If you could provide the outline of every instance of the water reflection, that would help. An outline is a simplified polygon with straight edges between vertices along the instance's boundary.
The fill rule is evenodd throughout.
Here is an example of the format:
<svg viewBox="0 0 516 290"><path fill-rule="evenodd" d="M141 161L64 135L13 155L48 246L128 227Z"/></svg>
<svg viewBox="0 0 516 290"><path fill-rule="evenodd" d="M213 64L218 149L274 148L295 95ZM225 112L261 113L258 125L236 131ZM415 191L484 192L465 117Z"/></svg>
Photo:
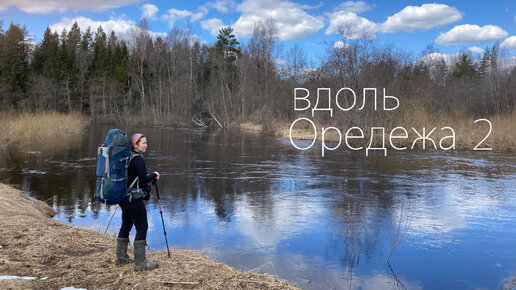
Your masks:
<svg viewBox="0 0 516 290"><path fill-rule="evenodd" d="M470 288L479 287L495 288L516 271L516 254L513 250L516 239L516 177L516 156L508 154L444 152L440 151L408 152L391 152L387 158L380 155L366 158L362 153L336 150L323 159L317 149L306 152L297 151L285 140L220 130L209 131L160 127L124 128L129 134L141 130L148 137L149 147L146 157L149 170L161 172L160 193L169 241L172 247L203 249L212 258L239 268L267 272L296 283L303 288L370 289ZM45 151L38 148L12 149L0 157L0 179L15 184L35 197L48 202L57 212L56 219L112 235L116 234L121 222L120 211L114 206L104 206L94 199L96 149L110 126L98 125L91 128L78 143L63 150ZM149 242L152 249L165 249L157 203L153 196L147 205L149 213ZM410 204L412 211L403 222L407 229L406 236L387 265L387 260L398 228L401 206ZM111 215L114 219L106 231Z"/></svg>

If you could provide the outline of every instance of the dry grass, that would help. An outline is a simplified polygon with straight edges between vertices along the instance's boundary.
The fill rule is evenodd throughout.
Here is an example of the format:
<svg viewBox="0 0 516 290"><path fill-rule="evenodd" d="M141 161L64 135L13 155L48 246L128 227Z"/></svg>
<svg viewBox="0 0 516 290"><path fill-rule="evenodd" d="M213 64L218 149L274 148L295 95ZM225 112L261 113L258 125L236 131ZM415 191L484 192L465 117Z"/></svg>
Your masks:
<svg viewBox="0 0 516 290"><path fill-rule="evenodd" d="M263 130L263 125L261 125L249 122L246 122L239 124L239 128L244 131L249 132L262 132Z"/></svg>
<svg viewBox="0 0 516 290"><path fill-rule="evenodd" d="M91 230L80 228L74 228L52 219L53 211L46 203L26 197L21 191L0 183L0 246L0 275L9 275L48 278L33 280L0 280L0 289L25 289L30 288L57 289L68 286L91 289L126 289L130 288L147 289L193 288L198 289L296 289L295 287L270 275L246 272L232 268L222 263L217 263L202 255L198 251L186 250L172 250L170 260L165 251L147 252L148 260L159 262L160 267L154 271L133 272L133 264L114 266L116 241L114 237L105 236Z"/></svg>
<svg viewBox="0 0 516 290"><path fill-rule="evenodd" d="M28 114L16 116L5 113L0 114L0 122L4 130L4 141L1 146L18 145L23 146L38 145L38 146L66 144L70 141L77 138L88 124L88 120L84 117L78 114L66 114L51 112L46 113Z"/></svg>
<svg viewBox="0 0 516 290"><path fill-rule="evenodd" d="M414 107L398 114L396 118L386 118L380 122L386 129L385 147L390 148L389 139L389 134L392 129L398 126L404 127L408 132L408 139L394 139L394 145L398 147L406 146L410 148L417 136L412 127L422 135L422 128L426 128L426 134L435 127L434 132L430 135L439 150L439 141L443 138L450 135L450 130L440 130L447 125L455 130L456 138L456 150L472 150L487 134L489 127L486 122L473 123L476 119L459 114L455 115L430 115L420 108ZM487 140L477 148L491 147L493 152L516 152L516 110L510 116L492 116L487 118L492 124L492 131ZM274 122L263 129L262 133L288 139L290 135L289 130L292 123L282 122ZM292 140L313 140L313 127L307 122L298 122L292 131ZM332 126L338 128L342 135L342 146L346 146L344 142L345 133L350 128L345 124L316 124L317 134L317 140L321 141L321 129ZM370 128L361 127L365 135L364 139L351 139L349 143L356 147L367 146L370 140ZM335 130L328 130L325 134L325 142L339 142L339 136ZM451 146L451 138L443 140L443 147ZM259 124L245 123L244 127L259 128ZM381 144L381 135L373 141L377 147ZM413 148L422 148L422 143L420 139ZM431 142L427 139L426 148L433 148ZM403 132L399 130L395 132L398 136ZM303 128L302 124L309 124Z"/></svg>

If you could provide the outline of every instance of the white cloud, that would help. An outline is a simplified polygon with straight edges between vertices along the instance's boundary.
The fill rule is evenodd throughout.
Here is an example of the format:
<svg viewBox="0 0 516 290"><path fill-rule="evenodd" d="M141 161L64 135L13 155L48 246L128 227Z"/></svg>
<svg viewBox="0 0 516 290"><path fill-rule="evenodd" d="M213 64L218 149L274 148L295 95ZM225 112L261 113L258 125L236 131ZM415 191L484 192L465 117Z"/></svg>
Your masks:
<svg viewBox="0 0 516 290"><path fill-rule="evenodd" d="M220 29L224 27L225 27L221 19L217 18L212 18L200 22L202 28L208 31L212 36L216 37L218 34Z"/></svg>
<svg viewBox="0 0 516 290"><path fill-rule="evenodd" d="M516 36L511 36L504 40L500 45L501 48L504 49L511 49L516 50Z"/></svg>
<svg viewBox="0 0 516 290"><path fill-rule="evenodd" d="M235 11L236 7L236 2L233 0L219 0L212 2L208 2L201 6L197 7L197 12L192 14L190 20L191 21L193 22L198 21L208 14L210 9L214 9L221 13L229 13Z"/></svg>
<svg viewBox="0 0 516 290"><path fill-rule="evenodd" d="M234 23L235 33L242 37L248 37L253 34L255 23L260 21L264 22L270 18L274 20L278 30L278 40L290 40L301 39L312 35L318 31L325 25L322 17L314 17L305 12L300 4L288 1L280 0L244 0L236 9L242 13L238 20Z"/></svg>
<svg viewBox="0 0 516 290"><path fill-rule="evenodd" d="M206 6L214 9L221 13L228 13L235 10L236 5L235 1L229 0L220 0L218 1L212 2L208 2L206 5Z"/></svg>
<svg viewBox="0 0 516 290"><path fill-rule="evenodd" d="M61 19L61 21L50 26L50 29L58 32L59 34L64 29L70 29L74 22L76 21L81 31L85 31L89 26L93 32L95 32L100 25L104 31L107 35L113 31L118 34L122 34L128 32L132 27L136 27L136 23L133 21L121 19L111 19L107 21L96 21L82 16L78 16L80 17L70 18L66 17Z"/></svg>
<svg viewBox="0 0 516 290"><path fill-rule="evenodd" d="M345 43L342 41L337 41L333 44L333 48L336 49L343 49L349 47L350 45Z"/></svg>
<svg viewBox="0 0 516 290"><path fill-rule="evenodd" d="M327 14L330 20L330 25L325 32L327 35L335 32L339 33L339 29L345 29L347 34L346 37L350 39L362 37L364 34L369 35L374 34L378 30L378 26L376 23L372 22L365 18L358 16L354 12L340 11Z"/></svg>
<svg viewBox="0 0 516 290"><path fill-rule="evenodd" d="M143 18L154 19L156 15L159 10L158 7L152 4L144 4L140 9L142 12L142 16Z"/></svg>
<svg viewBox="0 0 516 290"><path fill-rule="evenodd" d="M376 23L356 14L372 9L370 5L363 1L356 2L348 1L341 4L337 7L338 11L326 14L330 20L330 24L325 33L329 34L337 32L343 28L347 38L359 38L365 36L374 36L376 32L389 33L399 31L406 31L427 30L436 27L442 26L462 19L462 13L455 8L442 4L424 4L421 6L408 6L404 8L399 12L391 16L383 23Z"/></svg>
<svg viewBox="0 0 516 290"><path fill-rule="evenodd" d="M449 45L469 43L480 42L484 42L497 40L508 36L508 33L504 30L497 26L491 25L486 25L481 27L477 25L466 24L457 26L445 33L441 33L436 39L436 43L442 45Z"/></svg>
<svg viewBox="0 0 516 290"><path fill-rule="evenodd" d="M319 8L323 6L323 2L321 1L316 5L311 5L305 4L298 7L304 10L310 10Z"/></svg>
<svg viewBox="0 0 516 290"><path fill-rule="evenodd" d="M446 54L434 52L424 56L417 61L429 64L433 64L441 62L443 60L448 64L450 64L453 60L453 59L457 57L459 53L453 54Z"/></svg>
<svg viewBox="0 0 516 290"><path fill-rule="evenodd" d="M109 9L128 5L134 3L139 2L139 0L112 0L108 1L102 0L91 0L87 1L79 0L8 0L2 0L0 3L0 12L7 10L9 6L15 7L27 13L36 14L47 14L56 11L63 12L68 9L92 11L103 11Z"/></svg>
<svg viewBox="0 0 516 290"><path fill-rule="evenodd" d="M273 61L279 66L285 65L286 63L286 61L280 58L274 58Z"/></svg>
<svg viewBox="0 0 516 290"><path fill-rule="evenodd" d="M175 22L179 20L187 19L191 22L195 22L201 20L209 11L209 10L206 5L201 6L196 10L198 11L194 12L187 10L180 10L172 8L167 11L167 14L163 15L162 18L163 19L168 22L170 28L174 27Z"/></svg>
<svg viewBox="0 0 516 290"><path fill-rule="evenodd" d="M113 30L119 38L127 38L131 31L139 29L136 23L133 21L121 19L111 19L107 21L97 21L84 17L80 16L73 18L63 18L60 22L50 25L50 29L59 33L64 29L69 30L75 21L77 23L81 31L86 31L87 28L90 27L92 32L96 32L99 26L101 26L108 37ZM164 37L167 35L163 33L159 33L149 32L155 37L159 36Z"/></svg>
<svg viewBox="0 0 516 290"><path fill-rule="evenodd" d="M443 4L437 4L424 4L421 6L407 6L399 12L391 16L381 25L381 31L387 33L399 31L407 31L407 32L419 30L428 30L437 27L443 26L462 19L462 13L454 7Z"/></svg>
<svg viewBox="0 0 516 290"><path fill-rule="evenodd" d="M193 12L192 12L188 10L179 10L174 8L167 10L167 14L163 15L163 19L167 21L168 21L169 27L172 28L173 27L175 22L178 20L184 19L193 15Z"/></svg>
<svg viewBox="0 0 516 290"><path fill-rule="evenodd" d="M372 9L372 7L364 1L356 1L358 2L350 1L346 1L337 6L336 10L338 10L355 13L355 14L359 14L367 11Z"/></svg>
<svg viewBox="0 0 516 290"><path fill-rule="evenodd" d="M190 21L194 22L198 21L203 18L205 14L202 12L197 12L193 14L192 13L192 17L191 15Z"/></svg>
<svg viewBox="0 0 516 290"><path fill-rule="evenodd" d="M516 14L514 17L514 21L516 24Z"/></svg>
<svg viewBox="0 0 516 290"><path fill-rule="evenodd" d="M485 50L481 48L476 46L472 46L474 47L470 47L468 50L473 53L483 53L484 51Z"/></svg>

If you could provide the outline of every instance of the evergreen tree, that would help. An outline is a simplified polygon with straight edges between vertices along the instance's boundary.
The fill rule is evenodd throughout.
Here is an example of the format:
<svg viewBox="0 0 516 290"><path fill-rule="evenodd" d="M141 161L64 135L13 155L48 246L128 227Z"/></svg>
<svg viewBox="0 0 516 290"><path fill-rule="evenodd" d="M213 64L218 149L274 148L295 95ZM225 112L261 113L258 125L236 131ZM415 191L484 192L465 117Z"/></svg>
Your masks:
<svg viewBox="0 0 516 290"><path fill-rule="evenodd" d="M457 62L455 66L455 70L453 72L453 77L458 78L465 77L463 76L469 77L473 77L477 75L477 71L474 65L470 54L466 53L462 53L460 56L459 61Z"/></svg>
<svg viewBox="0 0 516 290"><path fill-rule="evenodd" d="M485 50L481 59L480 62L478 69L478 74L481 76L485 74L488 70L490 65L490 58L491 56L490 49L487 47Z"/></svg>
<svg viewBox="0 0 516 290"><path fill-rule="evenodd" d="M241 54L240 44L233 33L233 28L229 27L221 28L217 37L217 41L213 48L213 53L214 51L216 61L215 62L216 68L222 73L225 80L229 88L232 89L235 85L237 81L238 69L235 62Z"/></svg>
<svg viewBox="0 0 516 290"><path fill-rule="evenodd" d="M28 34L25 26L21 27L12 23L9 28L2 37L2 44L0 47L0 79L3 84L8 101L11 105L15 105L24 98L26 97L28 83L29 53L29 43Z"/></svg>
<svg viewBox="0 0 516 290"><path fill-rule="evenodd" d="M45 30L42 42L35 47L32 65L32 71L38 74L40 74L49 79L53 78L55 73L55 69L56 53L58 49L59 45L59 37L56 33L51 31L48 26L46 30Z"/></svg>

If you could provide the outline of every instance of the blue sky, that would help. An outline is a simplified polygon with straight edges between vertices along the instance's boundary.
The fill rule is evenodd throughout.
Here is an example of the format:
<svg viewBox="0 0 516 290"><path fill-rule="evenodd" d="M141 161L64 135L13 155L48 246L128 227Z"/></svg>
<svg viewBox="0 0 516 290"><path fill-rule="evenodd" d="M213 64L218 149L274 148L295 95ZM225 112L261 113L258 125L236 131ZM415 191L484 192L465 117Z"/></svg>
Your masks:
<svg viewBox="0 0 516 290"><path fill-rule="evenodd" d="M516 1L467 1L463 0L434 2L420 1L320 1L286 0L234 0L190 1L174 2L170 1L104 0L25 0L0 0L0 17L4 22L4 30L12 22L26 25L34 41L40 41L46 27L50 26L59 31L77 21L82 28L102 24L105 30L114 30L119 33L125 33L141 19L144 14L149 18L150 29L156 33L167 33L173 27L182 27L189 22L195 34L208 43L214 42L216 33L221 26L233 26L238 37L245 41L252 33L255 22L272 18L278 26L278 35L280 42L287 48L294 43L298 43L309 56L316 56L323 53L325 47L339 40L338 28L351 27L357 31L365 31L380 41L390 43L417 56L428 44L432 44L440 53L450 55L463 51L471 50L475 54L481 53L484 48L498 41L509 56L516 54ZM354 38L360 37L361 33L352 33L347 37Z"/></svg>

